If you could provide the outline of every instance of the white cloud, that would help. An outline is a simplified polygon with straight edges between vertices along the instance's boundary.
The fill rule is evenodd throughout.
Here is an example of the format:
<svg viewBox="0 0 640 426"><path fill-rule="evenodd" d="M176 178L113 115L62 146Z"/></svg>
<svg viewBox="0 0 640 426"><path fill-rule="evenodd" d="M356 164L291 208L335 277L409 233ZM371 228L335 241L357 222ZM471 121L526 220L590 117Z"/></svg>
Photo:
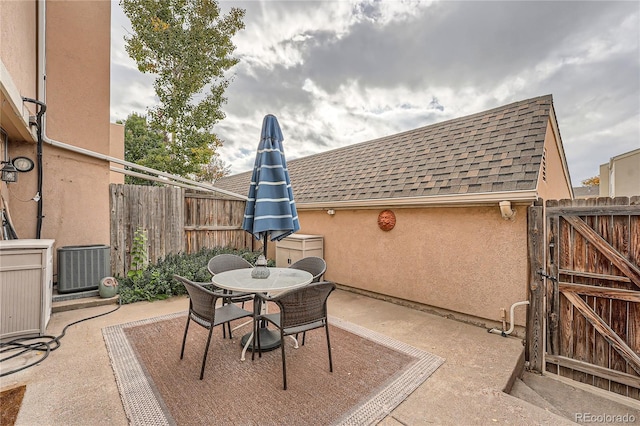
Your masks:
<svg viewBox="0 0 640 426"><path fill-rule="evenodd" d="M273 1L222 1L223 10L235 7L246 8L245 29L234 38L240 62L231 72L235 77L227 91L228 102L223 108L227 115L214 129L224 142L219 154L235 173L251 169L263 116L269 112L277 116L284 133L287 157L291 159L474 113L509 103L551 93L574 185L598 172L598 165L619 154L640 147L640 5L632 2L572 1L567 2L339 1ZM112 119L124 119L131 111L142 112L154 105L153 77L140 74L124 50L123 37L129 27L125 16L114 1L112 9Z"/></svg>

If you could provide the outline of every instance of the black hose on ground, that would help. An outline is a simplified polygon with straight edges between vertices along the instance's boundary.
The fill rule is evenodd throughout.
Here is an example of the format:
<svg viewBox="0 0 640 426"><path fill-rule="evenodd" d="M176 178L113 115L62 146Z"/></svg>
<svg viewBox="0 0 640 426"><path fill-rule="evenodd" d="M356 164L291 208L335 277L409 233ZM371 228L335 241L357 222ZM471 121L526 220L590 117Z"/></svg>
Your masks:
<svg viewBox="0 0 640 426"><path fill-rule="evenodd" d="M60 335L56 336L47 335L26 337L21 337L5 342L0 342L0 354L10 353L10 355L0 359L0 364L29 352L43 352L44 356L36 361L12 370L6 371L0 367L0 377L8 376L36 365L40 363L46 359L50 353L60 347L60 340L65 336L67 328L78 323L103 316L115 312L122 306L119 298L118 305L115 309L104 313L81 319L66 325L63 329ZM41 339L50 339L42 342ZM41 340L33 342L28 343L33 340Z"/></svg>

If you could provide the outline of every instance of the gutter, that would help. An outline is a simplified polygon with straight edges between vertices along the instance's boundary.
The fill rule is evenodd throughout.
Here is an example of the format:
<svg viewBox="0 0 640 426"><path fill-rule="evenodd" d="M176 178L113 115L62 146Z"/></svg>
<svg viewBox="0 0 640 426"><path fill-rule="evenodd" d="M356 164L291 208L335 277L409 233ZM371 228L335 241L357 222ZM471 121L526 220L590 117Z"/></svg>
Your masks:
<svg viewBox="0 0 640 426"><path fill-rule="evenodd" d="M404 207L409 208L427 206L448 206L463 207L480 204L489 205L493 205L506 200L519 204L529 204L535 202L538 198L538 194L536 190L528 190L526 191L513 191L493 192L462 194L451 194L435 196L392 198L384 198L360 200L335 201L321 202L296 202L296 206L297 210L353 209L389 207Z"/></svg>

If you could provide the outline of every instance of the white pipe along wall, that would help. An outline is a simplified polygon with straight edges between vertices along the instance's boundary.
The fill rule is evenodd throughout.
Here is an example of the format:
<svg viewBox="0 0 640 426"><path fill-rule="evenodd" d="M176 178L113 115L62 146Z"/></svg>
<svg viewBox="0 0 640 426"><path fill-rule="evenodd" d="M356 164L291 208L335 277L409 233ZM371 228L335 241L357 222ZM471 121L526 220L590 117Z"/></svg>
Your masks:
<svg viewBox="0 0 640 426"><path fill-rule="evenodd" d="M528 305L531 303L527 300L528 301L523 301L517 302L512 305L510 309L510 320L511 322L509 330L502 330L495 328L489 329L488 332L503 335L501 336L506 337L513 332L515 327L514 316L514 311L515 307L523 305Z"/></svg>

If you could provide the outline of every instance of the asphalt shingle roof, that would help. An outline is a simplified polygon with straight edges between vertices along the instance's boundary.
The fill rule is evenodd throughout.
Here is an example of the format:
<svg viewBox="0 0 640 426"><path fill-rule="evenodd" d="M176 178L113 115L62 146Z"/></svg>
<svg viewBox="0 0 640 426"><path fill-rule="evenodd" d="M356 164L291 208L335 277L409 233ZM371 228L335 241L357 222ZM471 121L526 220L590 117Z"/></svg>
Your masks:
<svg viewBox="0 0 640 426"><path fill-rule="evenodd" d="M548 95L514 103L479 113L360 143L294 160L287 160L296 203L327 202L482 193L535 189L542 159L545 134L552 104L552 95ZM251 172L226 177L216 181L215 186L244 195L248 192Z"/></svg>

